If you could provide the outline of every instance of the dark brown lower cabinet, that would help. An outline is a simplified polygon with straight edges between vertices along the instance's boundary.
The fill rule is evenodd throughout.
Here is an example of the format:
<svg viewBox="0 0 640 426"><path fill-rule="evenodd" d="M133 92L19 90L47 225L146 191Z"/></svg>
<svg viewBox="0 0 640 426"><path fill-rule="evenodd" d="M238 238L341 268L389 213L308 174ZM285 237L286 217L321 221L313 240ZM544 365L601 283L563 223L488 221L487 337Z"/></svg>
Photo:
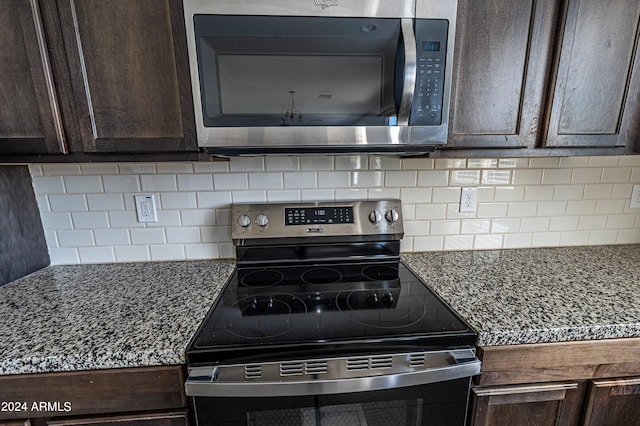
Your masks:
<svg viewBox="0 0 640 426"><path fill-rule="evenodd" d="M47 422L47 426L90 426L95 425L106 426L110 425L125 426L184 426L188 425L188 419L186 411L178 412L158 413L130 415L84 418L78 418L62 420L55 420Z"/></svg>
<svg viewBox="0 0 640 426"><path fill-rule="evenodd" d="M600 380L591 382L585 408L584 426L607 426L611 425L624 426L635 426L640 424L640 377L632 378L610 380Z"/></svg>
<svg viewBox="0 0 640 426"><path fill-rule="evenodd" d="M584 383L556 383L485 388L473 388L474 415L472 425L504 425L511 424L544 425L579 425Z"/></svg>

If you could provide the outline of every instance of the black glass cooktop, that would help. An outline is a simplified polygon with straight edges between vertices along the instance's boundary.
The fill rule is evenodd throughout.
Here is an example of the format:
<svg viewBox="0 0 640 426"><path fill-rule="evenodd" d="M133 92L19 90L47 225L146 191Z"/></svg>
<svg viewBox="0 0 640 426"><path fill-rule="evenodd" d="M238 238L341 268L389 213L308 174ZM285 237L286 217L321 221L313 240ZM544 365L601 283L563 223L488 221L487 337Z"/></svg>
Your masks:
<svg viewBox="0 0 640 426"><path fill-rule="evenodd" d="M323 342L339 343L346 341L380 342L386 339L401 339L458 334L473 334L466 324L417 277L404 265L395 261L388 262L348 263L333 265L241 268L234 273L218 302L209 313L192 342L190 350L217 350L231 347L296 345Z"/></svg>

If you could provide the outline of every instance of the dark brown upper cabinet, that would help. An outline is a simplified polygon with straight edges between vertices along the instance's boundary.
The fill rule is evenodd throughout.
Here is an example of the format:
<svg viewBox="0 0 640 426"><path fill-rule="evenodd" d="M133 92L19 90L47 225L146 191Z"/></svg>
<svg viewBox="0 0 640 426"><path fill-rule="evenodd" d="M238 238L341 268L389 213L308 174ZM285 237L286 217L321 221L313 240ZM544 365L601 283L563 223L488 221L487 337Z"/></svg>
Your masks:
<svg viewBox="0 0 640 426"><path fill-rule="evenodd" d="M65 46L67 54L82 150L91 153L151 153L197 151L197 147L182 5L181 0L57 0Z"/></svg>
<svg viewBox="0 0 640 426"><path fill-rule="evenodd" d="M618 154L640 150L640 58L637 59L640 5L636 0L613 0L609 2L594 0L523 0L515 2L507 0L459 0L458 23L449 140L441 155L458 152L462 155L580 155ZM490 148L474 152L473 148Z"/></svg>
<svg viewBox="0 0 640 426"><path fill-rule="evenodd" d="M63 127L56 86L52 70L47 39L38 0L0 0L0 97L0 154L32 154L63 153L67 150L65 132Z"/></svg>
<svg viewBox="0 0 640 426"><path fill-rule="evenodd" d="M556 71L553 79L552 98L545 147L600 146L625 146L629 142L637 144L640 132L640 58L636 58L638 50L638 31L640 20L640 3L636 0L614 0L606 2L595 0L571 0L566 3L561 21L563 30L559 39L560 46Z"/></svg>

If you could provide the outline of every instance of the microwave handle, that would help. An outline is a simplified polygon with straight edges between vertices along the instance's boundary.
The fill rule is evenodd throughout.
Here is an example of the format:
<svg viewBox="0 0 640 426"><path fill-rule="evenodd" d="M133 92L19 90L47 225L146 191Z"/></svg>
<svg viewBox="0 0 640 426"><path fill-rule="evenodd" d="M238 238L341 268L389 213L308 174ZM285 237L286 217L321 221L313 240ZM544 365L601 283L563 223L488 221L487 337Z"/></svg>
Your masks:
<svg viewBox="0 0 640 426"><path fill-rule="evenodd" d="M403 126L409 125L409 119L414 95L417 70L417 62L416 41L414 29L414 19L401 19L401 30L404 43L405 59L402 95L398 113L398 125Z"/></svg>

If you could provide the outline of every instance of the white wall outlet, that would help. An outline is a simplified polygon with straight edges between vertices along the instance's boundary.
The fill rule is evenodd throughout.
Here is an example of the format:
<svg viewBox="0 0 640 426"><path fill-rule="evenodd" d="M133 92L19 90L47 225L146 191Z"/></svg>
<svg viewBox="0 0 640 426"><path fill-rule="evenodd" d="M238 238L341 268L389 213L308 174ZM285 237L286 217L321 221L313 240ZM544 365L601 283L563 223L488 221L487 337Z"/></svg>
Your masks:
<svg viewBox="0 0 640 426"><path fill-rule="evenodd" d="M144 223L151 222L157 222L157 214L156 209L155 198L153 194L144 194L140 195L136 195L134 196L138 218L138 222Z"/></svg>
<svg viewBox="0 0 640 426"><path fill-rule="evenodd" d="M635 184L633 186L630 203L629 208L634 209L640 208L640 184Z"/></svg>
<svg viewBox="0 0 640 426"><path fill-rule="evenodd" d="M462 188L461 193L460 206L459 213L475 213L477 209L477 198L478 188Z"/></svg>

